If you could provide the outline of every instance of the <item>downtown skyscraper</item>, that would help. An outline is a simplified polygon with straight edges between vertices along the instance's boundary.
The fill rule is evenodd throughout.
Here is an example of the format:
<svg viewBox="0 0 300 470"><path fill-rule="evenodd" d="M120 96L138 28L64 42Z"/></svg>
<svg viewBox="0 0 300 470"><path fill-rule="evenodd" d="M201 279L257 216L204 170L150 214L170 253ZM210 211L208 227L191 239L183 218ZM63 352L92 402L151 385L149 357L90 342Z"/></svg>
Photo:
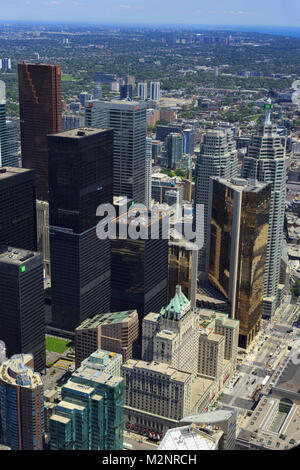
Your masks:
<svg viewBox="0 0 300 470"><path fill-rule="evenodd" d="M239 321L239 346L247 349L261 328L263 308L264 274L266 260L271 186L267 183L259 182L255 180L246 180L239 178L224 179L216 177L211 178L209 192L209 210L208 215L211 222L208 231L207 258L206 263L207 277L214 287L219 290L230 303L231 311L231 317Z"/></svg>
<svg viewBox="0 0 300 470"><path fill-rule="evenodd" d="M113 130L85 128L67 131L54 135L48 136L49 153L50 221L50 242L52 293L52 322L54 326L69 331L73 331L87 318L91 318L95 315L110 312L111 240L101 240L97 237L96 230L97 223L101 220L96 216L98 206L104 203L113 203Z"/></svg>
<svg viewBox="0 0 300 470"><path fill-rule="evenodd" d="M233 131L229 129L222 130L210 130L205 133L200 149L200 153L197 159L196 165L195 186L195 214L197 205L202 205L204 210L204 220L198 221L199 230L203 230L204 240L203 247L199 249L199 258L198 271L201 279L205 280L206 251L208 232L208 223L209 225L208 214L209 190L210 177L217 176L228 179L228 178L237 176L238 162L236 146L233 136Z"/></svg>
<svg viewBox="0 0 300 470"><path fill-rule="evenodd" d="M34 357L30 354L19 354L13 356L1 365L0 363L0 423L2 426L3 436L5 444L13 450L43 450L44 438L44 387L40 374L34 371Z"/></svg>
<svg viewBox="0 0 300 470"><path fill-rule="evenodd" d="M125 196L137 203L145 203L146 146L147 124L146 112L147 106L145 102L122 101L99 102L95 101L85 108L86 126L114 129L114 140L113 163L114 183L113 192L114 196Z"/></svg>
<svg viewBox="0 0 300 470"><path fill-rule="evenodd" d="M284 221L286 190L286 165L285 150L281 142L281 138L277 132L277 127L271 123L271 111L273 106L269 101L266 106L266 115L264 123L259 127L258 131L253 137L248 150L248 154L244 159L242 171L243 178L253 178L263 182L270 182L272 186L269 222L268 242L264 286L264 316L269 318L275 311L281 299L280 291L278 290L279 284Z"/></svg>
<svg viewBox="0 0 300 470"><path fill-rule="evenodd" d="M48 178L48 158L47 135L62 131L61 100L61 70L59 66L44 64L32 64L23 62L18 64L19 84L19 92L21 135L22 163L22 167L36 170L36 195L38 200L48 201L49 197Z"/></svg>
<svg viewBox="0 0 300 470"><path fill-rule="evenodd" d="M6 117L6 89L5 84L2 80L0 83L0 167L8 164L7 157L7 140Z"/></svg>
<svg viewBox="0 0 300 470"><path fill-rule="evenodd" d="M36 209L35 176L35 171L26 169L13 167L2 167L0 171L0 245L6 245L23 249L37 251L37 232Z"/></svg>
<svg viewBox="0 0 300 470"><path fill-rule="evenodd" d="M7 356L20 353L33 354L34 358L35 370L40 371L44 370L46 365L45 342L45 311L43 277L43 259L42 254L9 246L1 246L0 251L0 338L5 342L7 350Z"/></svg>

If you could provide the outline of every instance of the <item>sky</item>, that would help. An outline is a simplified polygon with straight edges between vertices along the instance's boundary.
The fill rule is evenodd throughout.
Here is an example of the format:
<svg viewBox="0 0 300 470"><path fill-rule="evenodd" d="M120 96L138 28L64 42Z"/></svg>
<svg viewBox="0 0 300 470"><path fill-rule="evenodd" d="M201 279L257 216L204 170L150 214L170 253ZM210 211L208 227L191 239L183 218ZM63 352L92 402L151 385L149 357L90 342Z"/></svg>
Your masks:
<svg viewBox="0 0 300 470"><path fill-rule="evenodd" d="M143 23L213 25L241 25L300 27L300 0L0 0L0 20L65 22L124 23Z"/></svg>

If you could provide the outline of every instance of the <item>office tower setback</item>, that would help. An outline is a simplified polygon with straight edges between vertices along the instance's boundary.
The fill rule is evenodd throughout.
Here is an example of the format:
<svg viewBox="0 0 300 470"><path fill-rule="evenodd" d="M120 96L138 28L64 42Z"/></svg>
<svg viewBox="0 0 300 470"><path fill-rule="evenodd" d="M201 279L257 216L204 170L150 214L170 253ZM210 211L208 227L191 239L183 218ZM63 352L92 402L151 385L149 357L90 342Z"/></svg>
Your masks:
<svg viewBox="0 0 300 470"><path fill-rule="evenodd" d="M150 85L150 100L157 101L161 100L160 99L160 82L151 82Z"/></svg>
<svg viewBox="0 0 300 470"><path fill-rule="evenodd" d="M0 406L2 430L5 444L13 450L43 450L44 430L44 408L43 383L40 374L34 371L34 360L32 354L21 354L13 356L0 366Z"/></svg>
<svg viewBox="0 0 300 470"><path fill-rule="evenodd" d="M139 324L137 310L130 310L122 312L110 313L101 315L97 315L91 319L85 320L75 331L75 345L76 367L79 367L84 359L88 357L98 349L109 350L122 355L124 362L133 357L133 350L134 344L138 339Z"/></svg>
<svg viewBox="0 0 300 470"><path fill-rule="evenodd" d="M196 205L204 205L204 221L198 221L198 228L204 231L204 242L203 246L199 251L199 255L198 272L201 279L205 278L206 249L208 238L208 227L210 223L208 216L208 207L209 187L210 177L217 176L224 178L229 178L237 176L238 161L237 156L236 145L233 137L233 133L230 128L225 130L209 130L204 136L203 142L200 148L200 152L197 158L195 177L195 209L194 213L196 213Z"/></svg>
<svg viewBox="0 0 300 470"><path fill-rule="evenodd" d="M109 102L95 102L86 107L86 126L110 128L114 130L114 151L113 155L114 173L114 187L113 192L114 196L126 196L136 202L144 203L145 199L145 165L147 124L146 117L146 103L140 102L113 101Z"/></svg>
<svg viewBox="0 0 300 470"><path fill-rule="evenodd" d="M141 101L143 101L147 100L148 95L147 90L147 82L140 82L142 83L138 83L138 96Z"/></svg>
<svg viewBox="0 0 300 470"><path fill-rule="evenodd" d="M124 419L123 415L124 397L124 382L120 375L120 369L122 362L122 356L105 351L98 350L84 361L83 365L73 373L71 378L62 388L62 401L56 406L55 413L50 419L51 450L123 450L123 433Z"/></svg>
<svg viewBox="0 0 300 470"><path fill-rule="evenodd" d="M272 125L270 118L272 106L269 102L266 106L266 118L264 124L260 126L257 134L253 136L248 150L248 154L244 159L242 171L243 178L255 178L263 182L270 182L272 187L269 223L268 243L264 287L264 316L270 318L273 314L281 299L278 291L283 235L286 189L286 165L285 150L281 143L281 137L278 135L276 126Z"/></svg>
<svg viewBox="0 0 300 470"><path fill-rule="evenodd" d="M7 139L6 118L6 89L4 81L0 81L0 167L8 164L7 155Z"/></svg>
<svg viewBox="0 0 300 470"><path fill-rule="evenodd" d="M193 129L186 129L183 131L184 139L184 154L194 155L195 139L195 130Z"/></svg>
<svg viewBox="0 0 300 470"><path fill-rule="evenodd" d="M79 99L80 103L83 107L87 106L89 101L92 101L93 97L93 95L87 92L83 92L79 94Z"/></svg>
<svg viewBox="0 0 300 470"><path fill-rule="evenodd" d="M142 238L138 239L128 238L124 239L118 238L112 240L112 310L117 311L137 309L140 321L140 332L141 330L141 322L144 316L150 312L159 312L162 307L166 305L167 299L168 275L168 239L163 237L163 221L167 224L169 215L164 212L151 213L150 211L144 212L140 211L142 218L140 228ZM117 220L117 233L120 231L128 233L129 227L134 227L137 210L134 207L129 211L120 216Z"/></svg>
<svg viewBox="0 0 300 470"><path fill-rule="evenodd" d="M181 240L169 239L169 260L168 267L169 265L168 276L168 297L169 301L173 298L176 292L176 286L180 285L183 293L191 303L193 309L196 305L197 276L198 254L197 250L193 250L187 241Z"/></svg>
<svg viewBox="0 0 300 470"><path fill-rule="evenodd" d="M131 101L133 98L133 86L131 85L121 85L120 88L120 100L130 99Z"/></svg>
<svg viewBox="0 0 300 470"><path fill-rule="evenodd" d="M30 353L34 355L35 370L40 371L45 370L45 316L44 297L43 274L43 259L41 254L20 249L2 246L0 250L0 313L1 339L5 342L7 350L8 357L14 354L25 353Z"/></svg>
<svg viewBox="0 0 300 470"><path fill-rule="evenodd" d="M78 115L63 115L62 118L62 131L70 130L82 127L84 127L85 123L85 121L84 116Z"/></svg>
<svg viewBox="0 0 300 470"><path fill-rule="evenodd" d="M146 139L146 159L145 166L146 164L145 173L145 203L146 207L150 210L151 209L152 189L152 138L148 137Z"/></svg>
<svg viewBox="0 0 300 470"><path fill-rule="evenodd" d="M36 250L37 246L36 211L35 188L35 175L34 171L13 167L0 168L0 244L8 245L29 250Z"/></svg>
<svg viewBox="0 0 300 470"><path fill-rule="evenodd" d="M180 162L182 160L183 154L183 150L184 140L182 134L178 133L170 133L166 138L166 152L168 160L168 167L172 169L176 169L176 163Z"/></svg>
<svg viewBox="0 0 300 470"><path fill-rule="evenodd" d="M239 347L248 348L261 326L263 303L263 283L266 260L271 187L269 183L261 183L254 180L244 180L240 178L235 178L228 180L216 177L211 179L209 195L209 217L211 224L208 234L209 242L207 253L207 272L209 281L229 300L231 307L231 317L240 320L240 328Z"/></svg>
<svg viewBox="0 0 300 470"><path fill-rule="evenodd" d="M95 83L95 85L93 93L93 98L96 100L102 99L103 94L101 84L99 83Z"/></svg>
<svg viewBox="0 0 300 470"><path fill-rule="evenodd" d="M15 121L6 121L6 130L7 146L7 150L6 163L4 161L2 166L10 166L19 167L18 148L18 129L17 122Z"/></svg>
<svg viewBox="0 0 300 470"><path fill-rule="evenodd" d="M44 267L44 271L46 276L50 276L51 272L50 264L50 249L49 226L49 203L44 201L36 201L37 223L37 250L43 254Z"/></svg>
<svg viewBox="0 0 300 470"><path fill-rule="evenodd" d="M59 66L43 64L31 64L23 62L18 64L21 136L22 163L24 168L33 169L36 171L36 193L37 199L47 201L49 197L48 178L48 158L47 135L62 131L61 100L61 70Z"/></svg>
<svg viewBox="0 0 300 470"><path fill-rule="evenodd" d="M97 209L100 204L113 202L113 131L100 129L85 128L63 132L59 134L48 136L49 154L49 176L50 198L49 204L50 216L50 244L52 288L52 316L53 324L68 331L73 331L87 318L110 311L110 277L111 273L110 250L110 239L100 240L96 233L96 226L100 219L96 215Z"/></svg>
<svg viewBox="0 0 300 470"><path fill-rule="evenodd" d="M8 71L12 69L12 65L11 58L2 58L0 61L1 69L4 71Z"/></svg>

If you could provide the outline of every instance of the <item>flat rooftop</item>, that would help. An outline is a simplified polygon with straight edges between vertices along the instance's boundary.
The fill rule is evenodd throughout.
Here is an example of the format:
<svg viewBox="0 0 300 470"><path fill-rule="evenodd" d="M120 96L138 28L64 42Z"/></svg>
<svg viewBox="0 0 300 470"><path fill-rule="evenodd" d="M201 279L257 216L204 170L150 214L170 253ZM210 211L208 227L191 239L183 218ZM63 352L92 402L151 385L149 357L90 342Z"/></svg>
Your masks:
<svg viewBox="0 0 300 470"><path fill-rule="evenodd" d="M3 179L17 175L24 174L24 173L33 172L33 170L24 168L14 167L8 166L4 166L0 168L0 180Z"/></svg>
<svg viewBox="0 0 300 470"><path fill-rule="evenodd" d="M137 315L137 310L128 310L130 311L117 312L104 314L100 314L90 319L85 320L76 330L80 330L92 328L96 328L101 325L106 324L114 324L121 323L130 319Z"/></svg>
<svg viewBox="0 0 300 470"><path fill-rule="evenodd" d="M218 447L218 443L223 434L223 431L217 431L211 436L202 431L191 426L186 426L184 427L169 429L160 444L157 450L216 450Z"/></svg>
<svg viewBox="0 0 300 470"><path fill-rule="evenodd" d="M41 254L39 253L21 249L17 248L0 246L0 263L10 264L18 266L22 265L33 258L41 256Z"/></svg>
<svg viewBox="0 0 300 470"><path fill-rule="evenodd" d="M143 226L146 228L150 227L163 219L171 217L168 211L160 210L151 210L153 211L140 209L137 207L133 206L130 210L118 217L112 220L116 223L129 225L128 224L134 225L134 224Z"/></svg>
<svg viewBox="0 0 300 470"><path fill-rule="evenodd" d="M192 377L193 375L187 372L179 371L173 368L169 365L164 363L159 363L154 361L150 363L145 362L140 360L138 361L130 359L124 364L123 364L122 368L131 369L131 370L138 369L160 374L169 376L170 379L175 381L184 383Z"/></svg>
<svg viewBox="0 0 300 470"><path fill-rule="evenodd" d="M53 136L61 138L83 139L92 135L96 135L97 134L106 132L106 131L110 129L88 127L84 127L82 128L78 128L64 131L57 134L51 134L51 136Z"/></svg>
<svg viewBox="0 0 300 470"><path fill-rule="evenodd" d="M253 179L234 178L228 179L217 177L213 177L212 179L217 181L236 191L241 192L253 192L257 193L268 186L269 186L270 183L261 182L257 180Z"/></svg>
<svg viewBox="0 0 300 470"><path fill-rule="evenodd" d="M83 379L94 382L96 387L97 383L98 384L106 385L113 388L114 387L118 386L123 380L123 378L117 376L113 376L104 372L89 368L85 367L80 367L78 370L73 373L73 377L76 379Z"/></svg>
<svg viewBox="0 0 300 470"><path fill-rule="evenodd" d="M299 426L300 412L300 406L290 403L290 408L285 406L282 407L283 401L272 397L263 397L259 402L251 417L249 417L243 426L238 436L238 441L245 441L250 444L256 445L271 450L283 450L292 448L300 443L300 430Z"/></svg>

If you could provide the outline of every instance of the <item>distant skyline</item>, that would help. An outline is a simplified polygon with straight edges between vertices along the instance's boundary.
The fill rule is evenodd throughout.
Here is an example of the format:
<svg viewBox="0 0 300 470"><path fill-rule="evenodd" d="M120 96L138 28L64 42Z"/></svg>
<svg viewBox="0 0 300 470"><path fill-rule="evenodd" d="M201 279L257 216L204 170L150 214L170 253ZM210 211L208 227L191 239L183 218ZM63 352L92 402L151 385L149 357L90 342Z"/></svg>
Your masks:
<svg viewBox="0 0 300 470"><path fill-rule="evenodd" d="M300 0L213 0L209 1L203 0L73 0L0 0L1 11L0 16L0 21L20 21L67 22L118 23L147 23L201 25L247 26L300 27Z"/></svg>

